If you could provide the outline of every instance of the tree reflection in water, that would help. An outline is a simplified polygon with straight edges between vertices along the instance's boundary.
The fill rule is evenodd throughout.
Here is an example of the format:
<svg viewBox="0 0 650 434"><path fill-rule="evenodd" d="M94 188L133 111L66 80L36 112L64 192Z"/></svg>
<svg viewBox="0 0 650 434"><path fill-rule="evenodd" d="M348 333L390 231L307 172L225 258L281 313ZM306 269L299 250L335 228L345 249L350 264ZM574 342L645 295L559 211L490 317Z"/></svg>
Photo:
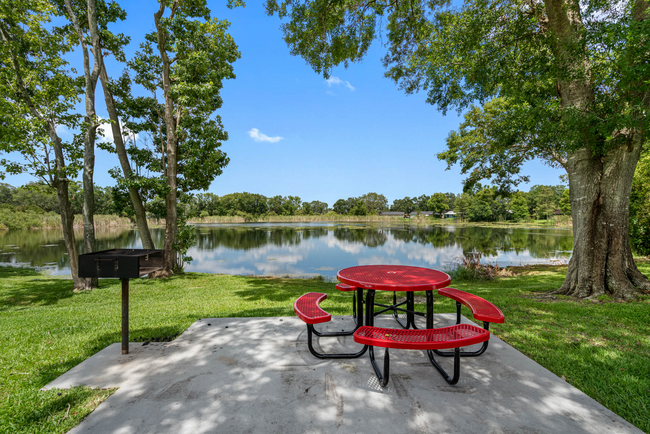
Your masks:
<svg viewBox="0 0 650 434"><path fill-rule="evenodd" d="M380 263L398 263L439 268L463 252L480 251L488 261L498 260L500 265L516 265L522 262L547 262L550 258L561 257L568 258L573 242L571 230L562 229L543 229L436 226L341 224L258 224L233 225L197 225L197 243L188 252L194 259L187 271L220 272L236 274L315 274L334 275L338 269L359 264ZM0 231L0 262L15 265L22 264L47 268L57 273L69 272L61 230L25 230L21 231ZM100 250L116 248L142 248L137 231L131 228L97 228L98 246ZM163 244L164 230L153 228L151 233L158 248ZM78 242L79 252L83 251L82 243ZM80 231L76 239L82 240Z"/></svg>

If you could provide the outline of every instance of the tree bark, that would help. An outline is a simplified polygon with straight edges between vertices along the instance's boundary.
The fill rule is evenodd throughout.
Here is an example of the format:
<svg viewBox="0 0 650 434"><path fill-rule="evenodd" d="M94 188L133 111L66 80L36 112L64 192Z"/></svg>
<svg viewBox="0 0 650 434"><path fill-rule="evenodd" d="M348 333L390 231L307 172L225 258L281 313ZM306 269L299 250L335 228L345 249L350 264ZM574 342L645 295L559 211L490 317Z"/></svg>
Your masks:
<svg viewBox="0 0 650 434"><path fill-rule="evenodd" d="M83 219L84 249L86 254L96 251L94 219L95 206L94 199L94 175L96 130L98 126L95 108L95 92L99 72L102 67L102 57L99 49L99 36L97 26L97 16L95 0L87 0L87 15L92 44L95 49L94 61L92 71L90 67L90 58L84 34L79 24L73 9L69 0L64 1L71 21L76 32L83 55L83 61L85 85L85 107L86 111L84 140L83 189L84 198L82 211ZM85 280L87 290L98 286L98 278L91 278Z"/></svg>
<svg viewBox="0 0 650 434"><path fill-rule="evenodd" d="M569 156L567 163L569 174L569 181L574 239L574 248L565 282L553 293L574 296L580 298L591 298L603 295L610 295L617 298L630 299L642 292L650 293L650 282L637 268L633 258L628 235L630 192L635 169L641 152L642 140L638 136L627 146L613 149L604 157L595 157L589 149L582 149Z"/></svg>
<svg viewBox="0 0 650 434"><path fill-rule="evenodd" d="M135 211L136 221L142 244L144 249L155 249L146 217L146 212L138 189L131 185L132 176L132 172L124 142L118 116L105 67L102 67L100 74L100 80L102 85L105 101L111 124L116 150L122 169L124 177L127 182L129 195Z"/></svg>
<svg viewBox="0 0 650 434"><path fill-rule="evenodd" d="M165 46L167 37L161 21L165 8L165 2L161 0L159 10L154 14L154 18L157 31L157 43L162 62L162 80L165 104L165 120L167 137L166 150L166 167L165 174L167 179L168 191L166 198L166 223L164 245L164 267L162 271L165 276L173 273L177 262L177 252L174 248L178 232L177 213L177 152L178 138L176 132L177 125L180 120L180 115L175 115L175 105L171 93L171 63L168 57ZM172 13L168 20L172 19L178 6L178 2L174 2L171 7Z"/></svg>
<svg viewBox="0 0 650 434"><path fill-rule="evenodd" d="M65 174L65 164L64 155L60 139L56 133L56 127L53 122L48 121L47 125L48 129L48 133L52 141L55 154L55 164L56 168L53 177L53 185L56 189L61 219L64 241L68 255L73 283L75 290L80 290L85 288L85 280L78 277L78 255L73 226L74 217L70 203L68 187L69 181Z"/></svg>

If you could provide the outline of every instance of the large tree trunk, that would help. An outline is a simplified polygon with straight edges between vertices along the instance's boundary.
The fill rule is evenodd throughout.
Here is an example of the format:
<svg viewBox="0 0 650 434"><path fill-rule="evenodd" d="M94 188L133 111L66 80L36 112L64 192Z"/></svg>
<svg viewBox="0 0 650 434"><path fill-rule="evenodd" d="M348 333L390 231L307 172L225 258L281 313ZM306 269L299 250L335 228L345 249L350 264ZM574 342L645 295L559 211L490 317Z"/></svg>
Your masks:
<svg viewBox="0 0 650 434"><path fill-rule="evenodd" d="M124 177L127 182L129 195L135 211L136 221L143 247L146 249L155 249L146 217L146 212L139 192L136 187L131 185L132 176L132 172L124 142L118 116L105 67L100 72L100 78L104 94L105 101L111 124L116 150L122 169Z"/></svg>
<svg viewBox="0 0 650 434"><path fill-rule="evenodd" d="M162 62L162 83L165 102L165 122L167 137L166 149L167 155L165 173L169 190L166 196L166 227L164 243L164 262L163 275L173 274L177 261L177 251L173 248L176 242L178 229L177 214L177 153L178 137L176 132L180 121L180 113L178 109L175 110L175 104L171 94L171 63L167 54L165 46L167 40L167 36L161 21L165 8L165 2L161 0L159 10L154 14L154 18L157 31L157 37L158 47ZM178 2L174 2L171 7L171 15L168 19L172 19L178 6Z"/></svg>
<svg viewBox="0 0 650 434"><path fill-rule="evenodd" d="M95 206L94 197L94 175L96 130L98 126L95 108L95 92L99 72L102 66L102 57L99 49L99 36L97 26L97 16L95 0L87 0L87 11L88 26L95 51L93 68L91 72L88 49L84 35L71 4L70 0L64 0L71 21L75 29L83 55L83 61L85 85L85 105L86 113L84 125L86 129L84 136L84 164L82 177L83 181L83 194L84 198L82 211L83 219L84 249L86 254L96 251L94 219ZM98 278L86 279L86 289L98 287Z"/></svg>
<svg viewBox="0 0 650 434"><path fill-rule="evenodd" d="M590 149L582 149L569 156L567 163L570 190L574 239L574 249L565 281L561 288L553 292L582 298L590 298L605 294L624 299L633 298L641 292L650 292L650 280L638 271L632 256L628 235L630 191L635 170L641 152L642 140L640 136L636 136L628 146L622 146L612 150L604 157L594 156Z"/></svg>
<svg viewBox="0 0 650 434"><path fill-rule="evenodd" d="M72 210L69 198L68 184L69 182L65 174L65 161L60 139L56 133L56 128L51 120L48 124L48 132L52 141L55 154L55 172L52 183L57 192L57 198L59 206L64 240L69 259L74 288L76 290L84 289L85 285L85 280L78 277L78 255L73 227L74 216Z"/></svg>

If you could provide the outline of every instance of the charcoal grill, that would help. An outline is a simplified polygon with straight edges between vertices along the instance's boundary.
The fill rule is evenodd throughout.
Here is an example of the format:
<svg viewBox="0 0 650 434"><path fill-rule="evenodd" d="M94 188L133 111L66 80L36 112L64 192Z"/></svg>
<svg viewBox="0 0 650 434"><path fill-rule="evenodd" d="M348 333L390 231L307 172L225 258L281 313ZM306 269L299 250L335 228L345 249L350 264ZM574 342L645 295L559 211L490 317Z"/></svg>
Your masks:
<svg viewBox="0 0 650 434"><path fill-rule="evenodd" d="M120 278L122 285L122 354L129 354L129 278L137 278L162 269L164 262L164 251L152 249L112 249L79 255L79 278Z"/></svg>

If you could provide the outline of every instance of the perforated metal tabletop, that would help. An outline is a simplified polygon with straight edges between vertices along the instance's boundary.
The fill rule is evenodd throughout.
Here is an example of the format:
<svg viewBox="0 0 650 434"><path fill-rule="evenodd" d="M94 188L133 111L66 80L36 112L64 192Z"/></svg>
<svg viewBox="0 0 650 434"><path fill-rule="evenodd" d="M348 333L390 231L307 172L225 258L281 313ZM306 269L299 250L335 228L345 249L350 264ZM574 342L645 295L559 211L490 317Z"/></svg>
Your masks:
<svg viewBox="0 0 650 434"><path fill-rule="evenodd" d="M427 268L397 265L368 265L366 266L359 266L342 269L337 274L337 278L340 282L360 288L377 290L394 291L424 291L443 288L449 285L451 281L450 276L443 272Z"/></svg>

